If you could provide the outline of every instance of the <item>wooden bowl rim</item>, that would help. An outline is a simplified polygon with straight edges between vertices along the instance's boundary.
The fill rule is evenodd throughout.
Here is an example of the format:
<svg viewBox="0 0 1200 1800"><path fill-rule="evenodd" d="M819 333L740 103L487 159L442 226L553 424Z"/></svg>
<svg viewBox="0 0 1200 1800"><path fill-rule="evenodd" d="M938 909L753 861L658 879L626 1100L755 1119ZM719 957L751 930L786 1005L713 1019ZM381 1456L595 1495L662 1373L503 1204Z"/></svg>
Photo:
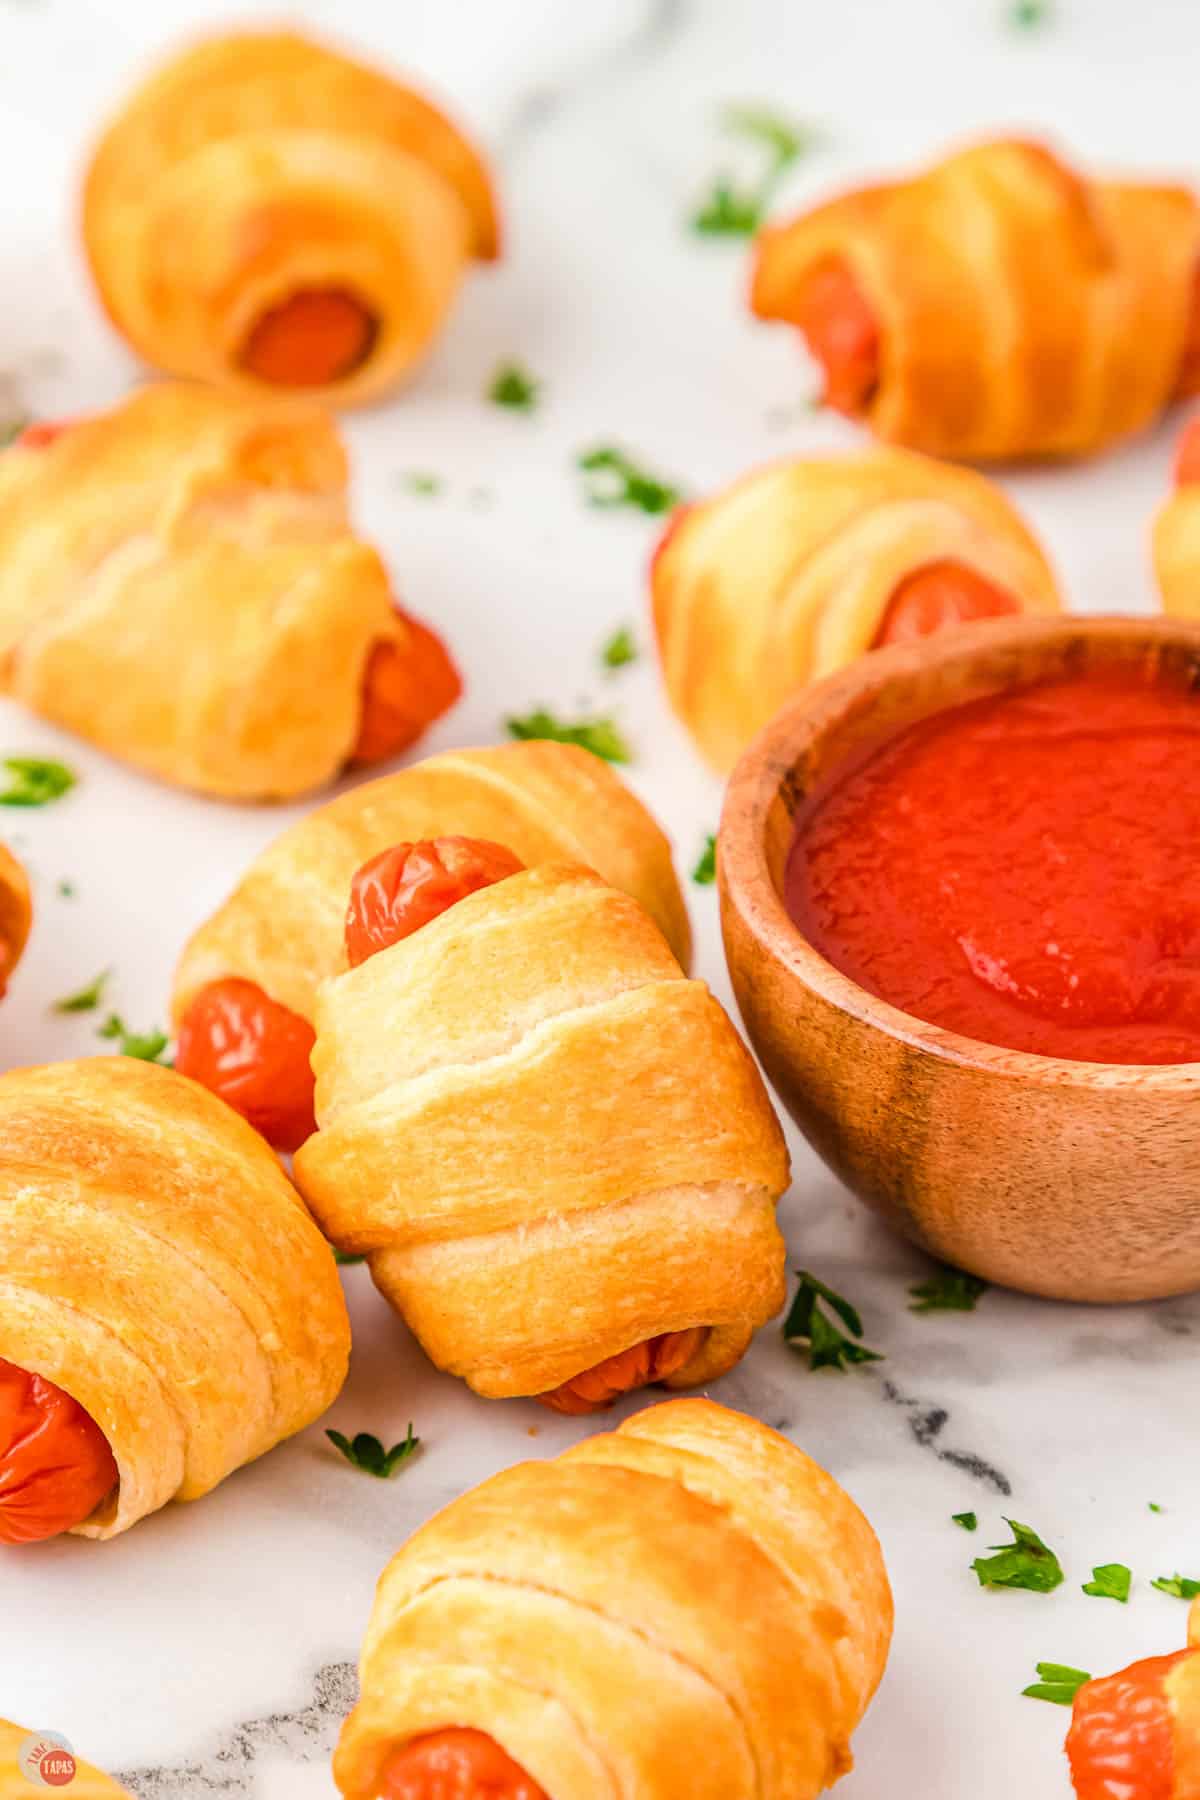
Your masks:
<svg viewBox="0 0 1200 1800"><path fill-rule="evenodd" d="M718 875L723 907L733 907L765 955L824 1001L864 1025L940 1061L1038 1085L1100 1089L1138 1086L1161 1093L1200 1094L1200 1062L1153 1065L1091 1063L1015 1050L973 1039L921 1020L867 991L825 959L791 919L769 871L765 840L767 817L801 752L842 719L857 702L932 669L970 663L997 650L1063 646L1090 640L1167 645L1194 650L1200 663L1200 620L1124 615L1075 615L988 621L918 642L873 651L797 695L765 726L736 764L727 786L719 829Z"/></svg>

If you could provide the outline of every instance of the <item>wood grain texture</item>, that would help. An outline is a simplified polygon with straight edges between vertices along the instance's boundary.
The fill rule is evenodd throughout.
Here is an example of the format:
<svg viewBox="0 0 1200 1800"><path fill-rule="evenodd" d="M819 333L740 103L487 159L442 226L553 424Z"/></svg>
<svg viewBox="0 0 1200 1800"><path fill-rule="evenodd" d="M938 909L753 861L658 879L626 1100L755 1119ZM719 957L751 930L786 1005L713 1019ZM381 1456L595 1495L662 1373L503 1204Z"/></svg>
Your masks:
<svg viewBox="0 0 1200 1800"><path fill-rule="evenodd" d="M830 262L848 266L879 324L881 347L879 379L863 420L880 439L943 456L984 460L1091 453L1150 424L1171 399L1181 369L1200 241L1200 203L1186 187L1089 180L1039 142L1014 139L972 145L906 180L854 190L759 236L752 307L764 319L794 321L803 284Z"/></svg>
<svg viewBox="0 0 1200 1800"><path fill-rule="evenodd" d="M194 1499L322 1414L343 1385L349 1354L349 1326L334 1258L272 1152L244 1121L202 1087L170 1070L117 1055L10 1072L0 1078L0 1356L57 1384L81 1404L107 1436L119 1469L119 1487L76 1532L90 1538L112 1538L172 1499Z"/></svg>
<svg viewBox="0 0 1200 1800"><path fill-rule="evenodd" d="M114 324L147 361L176 375L257 388L239 355L257 320L297 290L340 291L354 295L378 324L373 348L359 368L317 392L339 406L371 399L411 374L445 320L469 260L498 254L498 221L487 168L471 143L439 110L410 88L295 31L234 33L201 43L170 60L130 96L99 142L84 185L83 237L96 286Z"/></svg>
<svg viewBox="0 0 1200 1800"><path fill-rule="evenodd" d="M396 1555L380 1582L361 1660L361 1700L345 1725L333 1770L344 1800L373 1800L381 1764L393 1747L444 1725L469 1725L492 1735L548 1794L576 1800L679 1800L813 1800L851 1767L850 1739L882 1676L892 1632L892 1600L879 1546L868 1523L836 1482L794 1446L757 1422L703 1400L677 1400L642 1411L613 1433L591 1438L554 1460L512 1467L446 1508Z"/></svg>
<svg viewBox="0 0 1200 1800"><path fill-rule="evenodd" d="M686 508L669 526L651 565L651 590L658 649L668 699L709 764L726 773L757 731L805 684L823 677L870 649L893 595L909 576L946 560L983 577L1030 612L1054 612L1062 606L1055 576L1039 543L1001 490L980 474L913 453L883 448L853 455L786 459L753 470L714 496Z"/></svg>
<svg viewBox="0 0 1200 1800"><path fill-rule="evenodd" d="M1138 1300L1185 1292L1200 1285L1200 1066L1124 1067L1051 1059L981 1044L912 1018L862 990L819 955L789 919L780 894L795 812L814 781L850 753L944 707L1033 680L1112 666L1164 671L1200 687L1200 626L1171 621L1081 618L982 624L918 646L882 650L812 690L778 716L741 761L729 785L721 826L718 859L724 944L743 1019L770 1079L806 1136L847 1186L923 1249L987 1279L1034 1294L1084 1301Z"/></svg>

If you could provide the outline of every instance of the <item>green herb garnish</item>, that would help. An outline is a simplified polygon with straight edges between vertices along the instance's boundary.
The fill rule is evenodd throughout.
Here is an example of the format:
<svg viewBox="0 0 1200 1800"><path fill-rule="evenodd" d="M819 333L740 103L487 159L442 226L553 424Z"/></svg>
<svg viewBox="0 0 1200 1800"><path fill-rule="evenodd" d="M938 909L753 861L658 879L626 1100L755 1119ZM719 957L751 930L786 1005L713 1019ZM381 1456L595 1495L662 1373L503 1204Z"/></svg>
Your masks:
<svg viewBox="0 0 1200 1800"><path fill-rule="evenodd" d="M883 1360L882 1356L862 1344L863 1326L861 1318L854 1306L807 1271L798 1271L799 1286L783 1327L783 1335L789 1346L802 1353L807 1351L811 1370L826 1367L844 1369L848 1366ZM844 1334L822 1310L822 1301L828 1305L847 1330Z"/></svg>
<svg viewBox="0 0 1200 1800"><path fill-rule="evenodd" d="M1090 1596L1110 1598L1123 1604L1128 1602L1132 1579L1131 1571L1127 1566L1114 1563L1093 1567L1093 1580L1082 1585L1083 1593Z"/></svg>
<svg viewBox="0 0 1200 1800"><path fill-rule="evenodd" d="M691 873L691 878L694 883L704 886L714 884L716 877L716 837L707 833L702 851Z"/></svg>
<svg viewBox="0 0 1200 1800"><path fill-rule="evenodd" d="M60 798L76 785L77 777L66 765L58 761L22 756L9 756L0 760L13 779L8 787L0 791L0 804L25 807L37 807L48 804Z"/></svg>
<svg viewBox="0 0 1200 1800"><path fill-rule="evenodd" d="M407 491L416 496L426 498L438 495L442 490L443 483L440 477L428 472L415 471L404 475L401 480Z"/></svg>
<svg viewBox="0 0 1200 1800"><path fill-rule="evenodd" d="M158 1030L140 1034L129 1031L120 1017L114 1013L110 1015L96 1033L101 1039L117 1041L120 1054L140 1060L157 1063L162 1062L169 1040L166 1034Z"/></svg>
<svg viewBox="0 0 1200 1800"><path fill-rule="evenodd" d="M982 1587L998 1587L1048 1593L1057 1588L1065 1578L1058 1557L1031 1528L1008 1518L1014 1541L1012 1545L990 1547L996 1553L986 1558L977 1558L971 1565Z"/></svg>
<svg viewBox="0 0 1200 1800"><path fill-rule="evenodd" d="M573 722L559 721L545 708L539 708L524 717L508 717L504 724L510 736L519 740L546 740L577 745L610 762L626 764L632 761L631 751L615 721L609 716Z"/></svg>
<svg viewBox="0 0 1200 1800"><path fill-rule="evenodd" d="M60 898L69 899L76 897L77 891L73 883L67 879L61 879L57 885L57 893Z"/></svg>
<svg viewBox="0 0 1200 1800"><path fill-rule="evenodd" d="M334 1255L336 1263L343 1266L349 1266L363 1263L366 1255L359 1253L347 1253L334 1248Z"/></svg>
<svg viewBox="0 0 1200 1800"><path fill-rule="evenodd" d="M538 403L541 383L517 362L510 361L500 365L496 371L488 390L487 397L493 404L513 410L528 413L534 411Z"/></svg>
<svg viewBox="0 0 1200 1800"><path fill-rule="evenodd" d="M103 997L105 988L111 976L111 970L104 970L91 983L77 991L55 1002L52 1008L55 1013L66 1014L79 1013L93 1010L98 1007Z"/></svg>
<svg viewBox="0 0 1200 1800"><path fill-rule="evenodd" d="M1200 1580L1184 1577L1178 1574L1170 1577L1160 1577L1151 1582L1152 1587L1168 1595L1190 1601L1200 1595Z"/></svg>
<svg viewBox="0 0 1200 1800"><path fill-rule="evenodd" d="M368 1433L357 1433L352 1440L334 1429L326 1429L326 1436L353 1466L379 1479L389 1479L404 1464L414 1457L422 1441L415 1435L410 1421L405 1439L386 1450L378 1438Z"/></svg>
<svg viewBox="0 0 1200 1800"><path fill-rule="evenodd" d="M1061 1705L1071 1706L1080 1688L1092 1679L1090 1673L1065 1665L1039 1662L1036 1666L1039 1680L1022 1690L1023 1696Z"/></svg>
<svg viewBox="0 0 1200 1800"><path fill-rule="evenodd" d="M728 106L721 117L725 132L751 141L764 148L768 160L757 185L739 190L725 173L714 177L709 194L691 218L692 229L700 234L714 236L751 236L759 229L783 176L795 162L811 150L818 137L809 127L792 123L763 106Z"/></svg>
<svg viewBox="0 0 1200 1800"><path fill-rule="evenodd" d="M952 1521L968 1532L974 1532L978 1526L978 1518L974 1511L952 1514Z"/></svg>
<svg viewBox="0 0 1200 1800"><path fill-rule="evenodd" d="M598 446L578 456L577 466L585 476L585 497L589 505L599 508L631 507L650 515L660 515L670 511L683 499L680 491L673 485L653 476L638 466L620 449L612 446Z"/></svg>
<svg viewBox="0 0 1200 1800"><path fill-rule="evenodd" d="M606 668L614 671L635 662L639 656L632 628L623 625L614 632L602 647L601 660Z"/></svg>
<svg viewBox="0 0 1200 1800"><path fill-rule="evenodd" d="M941 1311L970 1312L975 1310L979 1298L990 1285L982 1279L949 1266L940 1269L925 1281L911 1285L908 1290L911 1297L909 1311L923 1315Z"/></svg>
<svg viewBox="0 0 1200 1800"><path fill-rule="evenodd" d="M1160 1514L1165 1510L1162 1506L1156 1503L1150 1502L1148 1505L1150 1511L1155 1514Z"/></svg>
<svg viewBox="0 0 1200 1800"><path fill-rule="evenodd" d="M1008 15L1010 24L1019 29L1034 29L1049 23L1053 14L1053 0L1010 0Z"/></svg>

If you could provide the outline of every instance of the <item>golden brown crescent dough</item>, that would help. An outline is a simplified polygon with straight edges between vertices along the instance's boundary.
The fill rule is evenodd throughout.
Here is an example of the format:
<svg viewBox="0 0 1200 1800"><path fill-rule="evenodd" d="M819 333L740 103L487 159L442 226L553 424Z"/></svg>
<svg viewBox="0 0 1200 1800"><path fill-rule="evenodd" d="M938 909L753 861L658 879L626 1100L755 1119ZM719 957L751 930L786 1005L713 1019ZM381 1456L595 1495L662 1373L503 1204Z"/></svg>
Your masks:
<svg viewBox="0 0 1200 1800"><path fill-rule="evenodd" d="M710 499L684 509L669 526L651 567L652 598L660 658L670 703L711 765L726 771L757 732L800 686L826 675L871 647L893 595L917 572L948 563L981 577L1030 612L1053 612L1060 604L1054 575L1038 543L1001 491L983 476L909 452L881 449L849 456L787 459L756 469Z"/></svg>
<svg viewBox="0 0 1200 1800"><path fill-rule="evenodd" d="M1200 417L1193 419L1182 439L1176 465L1176 486L1158 510L1154 523L1152 541L1154 567L1164 610L1170 615L1187 618L1200 617Z"/></svg>
<svg viewBox="0 0 1200 1800"><path fill-rule="evenodd" d="M247 1124L200 1086L162 1067L115 1055L15 1071L0 1077L0 1357L57 1385L84 1408L110 1441L120 1486L76 1533L91 1538L112 1538L173 1499L192 1500L319 1417L334 1400L346 1375L350 1331L334 1258L271 1151Z"/></svg>
<svg viewBox="0 0 1200 1800"><path fill-rule="evenodd" d="M30 1741L38 1739L41 1735L0 1718L0 1800L34 1800L38 1791L37 1784L21 1769L19 1759ZM75 1772L60 1790L71 1795L71 1800L133 1800L126 1790L91 1765L75 1756ZM52 1791L51 1783L42 1791Z"/></svg>
<svg viewBox="0 0 1200 1800"><path fill-rule="evenodd" d="M794 1445L756 1421L700 1398L661 1403L551 1460L513 1466L449 1505L409 1540L386 1568L378 1588L360 1660L361 1698L345 1724L334 1761L334 1777L345 1800L373 1800L389 1755L424 1736L455 1726L486 1733L554 1800L813 1800L853 1766L849 1742L884 1674L894 1607L880 1547L869 1523L837 1482Z"/></svg>
<svg viewBox="0 0 1200 1800"><path fill-rule="evenodd" d="M816 282L846 273L872 315L878 332L877 380L852 409L882 439L936 454L973 460L1089 453L1150 424L1176 393L1187 347L1200 242L1200 202L1184 187L1089 181L1039 143L1003 139L964 149L909 179L858 189L760 235L752 291L752 308L760 317L804 325Z"/></svg>
<svg viewBox="0 0 1200 1800"><path fill-rule="evenodd" d="M4 993L8 980L19 960L28 938L32 922L32 903L28 880L22 866L6 847L0 844L0 996Z"/></svg>
<svg viewBox="0 0 1200 1800"><path fill-rule="evenodd" d="M788 1184L787 1150L756 1067L726 1015L703 983L686 979L656 925L636 902L580 866L546 863L473 893L417 931L324 986L316 1004L316 1132L295 1155L296 1179L327 1235L342 1250L366 1253L375 1283L404 1317L434 1362L488 1397L543 1394L632 1346L666 1333L708 1328L671 1385L700 1385L730 1368L783 1301L784 1253L773 1204Z"/></svg>
<svg viewBox="0 0 1200 1800"><path fill-rule="evenodd" d="M223 384L307 386L340 406L370 399L408 376L441 328L469 260L497 256L499 229L488 173L477 151L445 115L410 88L294 31L231 34L202 43L173 58L133 94L100 141L86 179L82 229L94 279L114 324L147 361L168 371Z"/></svg>
<svg viewBox="0 0 1200 1800"><path fill-rule="evenodd" d="M392 605L388 575L376 551L354 534L346 506L346 456L331 417L307 403L262 401L184 383L145 387L109 413L81 420L46 441L14 446L0 456L0 673L5 692L119 758L172 783L230 799L275 799L304 793L332 781L352 753L360 730L368 658L378 644L408 653L413 627Z"/></svg>
<svg viewBox="0 0 1200 1800"><path fill-rule="evenodd" d="M365 861L397 843L456 834L502 842L527 866L557 858L584 861L647 907L685 967L690 959L690 930L667 839L650 814L605 762L579 747L535 741L438 755L345 793L291 826L259 855L231 896L188 942L176 975L172 1010L177 1023L201 987L230 976L256 982L269 996L311 1021L320 982L346 968L343 932L352 876Z"/></svg>

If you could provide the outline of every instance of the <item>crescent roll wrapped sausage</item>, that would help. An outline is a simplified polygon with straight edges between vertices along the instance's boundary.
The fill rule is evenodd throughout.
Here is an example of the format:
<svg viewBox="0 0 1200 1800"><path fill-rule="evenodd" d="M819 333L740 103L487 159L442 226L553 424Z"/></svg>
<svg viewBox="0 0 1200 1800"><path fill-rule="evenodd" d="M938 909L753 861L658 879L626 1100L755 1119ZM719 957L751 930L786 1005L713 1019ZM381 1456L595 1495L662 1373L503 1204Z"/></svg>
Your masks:
<svg viewBox="0 0 1200 1800"><path fill-rule="evenodd" d="M1146 426L1174 399L1193 391L1200 372L1200 202L1184 187L1089 181L1039 143L1004 139L967 148L907 180L858 189L760 235L750 303L758 316L797 325L826 373L826 403L863 421L883 440L950 457L988 459L1089 453Z"/></svg>
<svg viewBox="0 0 1200 1800"><path fill-rule="evenodd" d="M1102 1800L1119 1794L1122 1800L1194 1800L1200 1793L1200 1598L1191 1605L1187 1650L1140 1661L1112 1676L1088 1681L1076 1694L1066 1748L1078 1800Z"/></svg>
<svg viewBox="0 0 1200 1800"><path fill-rule="evenodd" d="M334 1259L271 1151L241 1119L202 1088L170 1070L118 1056L6 1073L0 1080L0 1542L27 1542L68 1530L90 1538L112 1538L173 1499L192 1500L318 1417L340 1391L349 1358L349 1327Z"/></svg>
<svg viewBox="0 0 1200 1800"><path fill-rule="evenodd" d="M185 384L162 384L139 391L111 412L64 426L36 427L0 456L0 677L4 690L43 716L164 780L230 799L275 799L297 795L330 782L348 761L369 762L407 746L458 697L458 674L435 634L395 608L379 554L354 534L346 507L346 456L330 416L306 404L247 399Z"/></svg>
<svg viewBox="0 0 1200 1800"><path fill-rule="evenodd" d="M4 993L9 979L19 960L28 938L32 922L32 903L28 880L23 867L7 848L0 844L0 997Z"/></svg>
<svg viewBox="0 0 1200 1800"><path fill-rule="evenodd" d="M441 328L469 261L498 255L498 221L487 171L476 149L440 111L410 88L297 33L238 33L202 43L171 60L134 93L102 138L88 172L83 199L83 233L95 283L113 322L144 360L168 371L218 383L317 390L339 406L369 400L408 376Z"/></svg>
<svg viewBox="0 0 1200 1800"><path fill-rule="evenodd" d="M452 1503L410 1539L383 1572L361 1655L361 1698L343 1728L333 1770L344 1800L431 1800L435 1794L499 1794L535 1800L813 1800L853 1766L849 1743L883 1675L892 1632L893 1604L881 1550L869 1523L836 1481L791 1443L756 1421L703 1399L659 1404L552 1460L517 1464ZM502 1757L516 1773L507 1786L435 1781L443 1769L470 1771L485 1755Z"/></svg>
<svg viewBox="0 0 1200 1800"><path fill-rule="evenodd" d="M853 456L784 460L753 471L710 499L682 510L670 523L651 564L651 593L660 658L670 703L711 765L726 771L759 729L797 689L878 645L921 636L950 624L1020 611L1053 612L1060 604L1054 576L1038 543L1000 490L981 475L904 451L882 449Z"/></svg>
<svg viewBox="0 0 1200 1800"><path fill-rule="evenodd" d="M660 932L638 903L581 866L549 863L524 871L506 848L458 841L400 848L403 864L424 852L425 877L444 883L472 854L488 863L449 908L387 930L409 903L402 867L385 898L356 886L348 940L358 965L323 986L315 1015L316 1132L295 1156L296 1179L328 1236L341 1249L366 1254L374 1282L404 1317L434 1362L488 1397L539 1395L566 1411L584 1411L650 1379L687 1387L709 1381L739 1361L755 1330L782 1305L784 1249L773 1208L789 1177L783 1138L752 1058L708 988L685 977Z"/></svg>
<svg viewBox="0 0 1200 1800"><path fill-rule="evenodd" d="M282 1148L294 1150L313 1128L310 1056L317 993L322 981L346 968L343 928L352 877L361 864L397 842L457 833L502 842L526 865L568 859L584 862L645 905L685 967L690 957L690 931L667 840L653 818L607 764L583 749L546 741L443 754L346 793L290 827L258 857L227 902L196 932L184 951L176 976L173 1009L181 1040L177 1066L218 1091Z"/></svg>
<svg viewBox="0 0 1200 1800"><path fill-rule="evenodd" d="M132 1800L125 1789L91 1765L68 1753L66 1759L49 1737L0 1719L0 1800L28 1800L40 1782L21 1765L32 1757L36 1768L41 1757L47 1759L45 1765L54 1779L42 1778L40 1786L68 1788L73 1800Z"/></svg>

